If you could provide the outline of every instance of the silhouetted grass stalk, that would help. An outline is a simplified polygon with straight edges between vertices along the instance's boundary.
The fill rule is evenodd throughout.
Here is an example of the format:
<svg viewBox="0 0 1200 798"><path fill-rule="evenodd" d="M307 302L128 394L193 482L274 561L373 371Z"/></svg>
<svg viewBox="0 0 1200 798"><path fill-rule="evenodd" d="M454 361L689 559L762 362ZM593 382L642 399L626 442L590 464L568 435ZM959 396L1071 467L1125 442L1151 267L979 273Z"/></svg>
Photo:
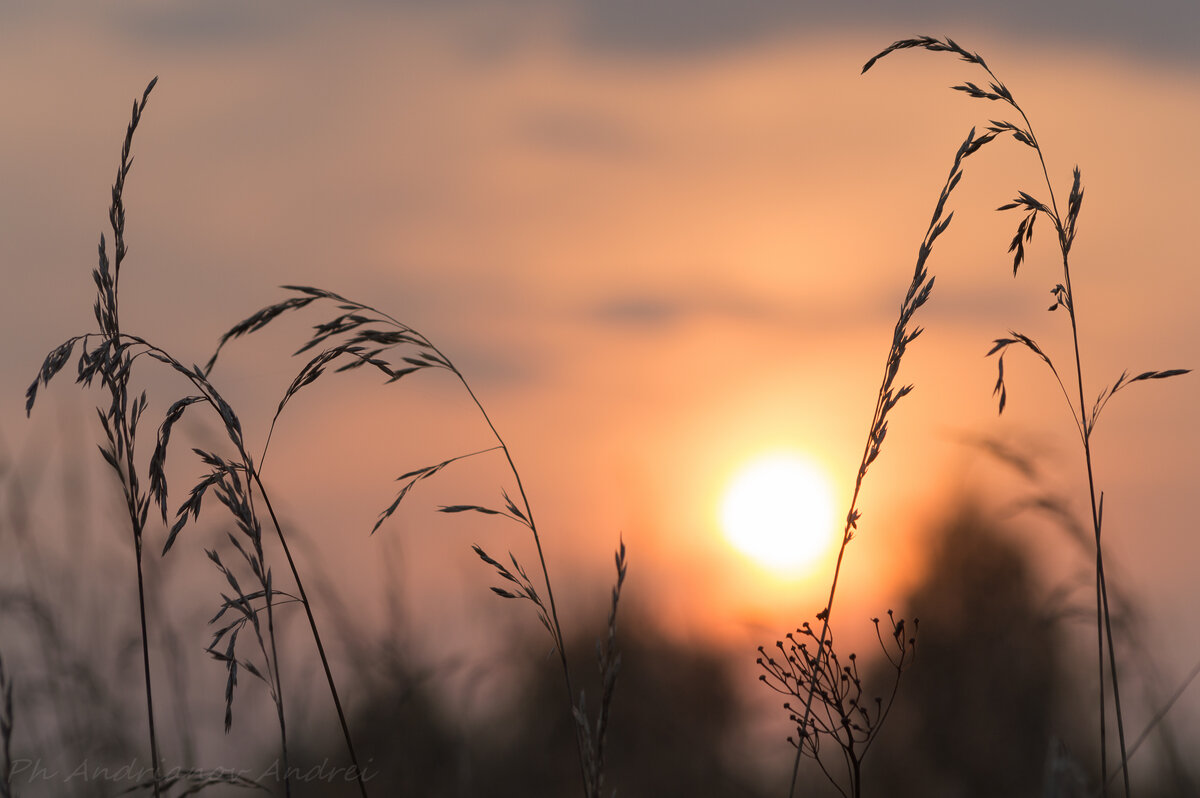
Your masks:
<svg viewBox="0 0 1200 798"><path fill-rule="evenodd" d="M274 596L280 591L273 589L261 544L261 534L253 504L251 483L256 487L274 528L299 595L296 600L303 606L322 666L361 795L366 796L366 788L343 707L309 599L292 552L261 477L261 461L258 468L246 449L239 422L232 409L213 388L206 369L187 369L161 350L155 349L149 353L184 374L202 394L180 400L171 408L160 430L159 441L151 467L165 521L166 502L165 461L171 430L188 406L198 401L206 402L220 414L241 461L235 465L200 451L202 458L215 470L193 490L191 497L180 508L164 549L165 555L190 517L197 518L205 489L213 482L212 477L235 479L238 471L245 473L247 480L243 511L239 512L218 492L218 496L240 519L242 528L255 546L252 556L237 546L260 581L261 590L248 597L234 583L239 599L226 602L222 610L233 609L243 612L243 618L257 628L257 612L248 604L251 599L264 598L272 653L267 659L273 678L264 680L275 698L280 727L285 790L290 792L286 729L278 658L274 641ZM221 656L213 648L232 627L227 625L217 633L209 650L230 667L230 685L235 674L234 637L230 637L228 651ZM208 555L228 577L232 576L213 551ZM227 729L230 724L232 686L227 689Z"/></svg>
<svg viewBox="0 0 1200 798"><path fill-rule="evenodd" d="M1002 358L1009 345L1019 344L1037 356L1050 368L1064 395L1081 438L1088 482L1091 520L1094 534L1097 607L1097 631L1100 701L1100 783L1108 783L1105 681L1104 671L1106 646L1117 728L1125 795L1130 796L1130 781L1119 682L1102 549L1103 492L1097 492L1093 466L1092 435L1101 412L1113 395L1134 382L1167 378L1188 372L1184 369L1144 372L1130 379L1125 371L1112 385L1103 389L1088 414L1084 391L1074 289L1072 283L1069 255L1075 236L1083 195L1079 167L1075 167L1065 218L1060 212L1043 152L1028 117L1007 88L978 54L969 52L952 40L924 36L895 42L867 62L862 71L866 72L877 60L897 50L914 48L954 53L964 61L981 67L991 79L986 89L970 82L951 87L974 98L1002 102L1017 111L1024 125L993 120L980 141L989 141L999 135L1011 134L1015 140L1035 150L1051 203L1046 205L1024 191L997 210L1020 209L1026 213L1008 250L1014 253L1014 277L1025 256L1024 246L1031 239L1038 214L1047 217L1056 229L1064 280L1050 291L1056 302L1048 309L1066 308L1070 325L1078 406L1074 403L1050 357L1029 337L1013 331L1010 338L997 338L988 355L1000 354L995 392L999 397L999 408L1002 413L1006 400Z"/></svg>
<svg viewBox="0 0 1200 798"><path fill-rule="evenodd" d="M225 728L229 731L238 670L242 668L265 683L276 706L286 794L291 792L287 731L275 629L276 597L303 604L362 795L367 794L346 718L303 580L260 474L277 421L289 401L336 360L340 372L371 364L394 382L423 368L443 368L452 372L475 403L497 444L401 475L403 485L392 504L381 513L372 533L393 513L413 486L456 461L500 449L516 482L520 506L503 491L504 509L472 505L442 506L443 513L475 512L504 516L527 527L533 536L546 596L545 601L511 552L512 570L475 546L475 553L515 588L492 588L499 596L532 601L558 652L577 740L581 778L586 798L599 798L603 777L604 747L611 701L620 659L615 648L616 611L626 571L624 543L616 553L617 583L613 590L607 642L597 648L603 688L594 727L580 692L578 705L541 538L522 479L507 445L463 373L425 337L385 313L317 288L286 287L298 295L261 310L228 331L205 366L189 367L141 337L122 332L117 323L117 274L125 253L123 191L133 133L154 81L137 104L127 133L110 214L116 240L116 267L111 275L102 237L99 268L94 274L99 292L95 312L102 331L73 337L49 353L27 394L27 413L32 410L39 384L46 385L68 363L77 344L82 348L77 381L88 386L98 376L113 395L112 407L99 415L110 445L101 452L120 476L134 529L138 569L148 710L154 774L141 788L152 788L156 795L179 781L165 782L158 768L157 736L154 730L141 558L143 532L151 501L158 505L166 523L168 498L166 462L172 430L191 405L204 404L216 412L238 457L229 460L214 452L194 450L208 468L177 511L162 551L165 556L189 521L198 518L204 498L211 492L233 517L237 532L226 536L258 581L258 589L246 592L215 550L206 552L233 589L210 622L215 623L231 614L215 632L207 652L226 665ZM247 450L240 420L209 379L222 347L232 339L260 329L286 311L302 308L317 300L333 300L343 312L329 323L316 325L315 334L297 355L332 339L342 339L308 361L285 392L272 419L257 469ZM134 361L145 354L185 377L197 392L173 402L165 415L149 465L150 494L140 491L133 450L133 432L148 403L144 392L130 405L126 387ZM268 512L299 594L295 597L275 588L263 549L261 524L255 506L255 491ZM238 634L249 627L258 645L263 667L237 653ZM380 355L395 346L416 350L393 366ZM208 786L210 775L195 769L180 774L189 785ZM244 778L216 775L218 782L245 786ZM265 637L259 618L264 609L267 617Z"/></svg>
<svg viewBox="0 0 1200 798"><path fill-rule="evenodd" d="M869 467L878 456L887 432L887 416L898 402L912 391L913 385L897 387L895 381L906 349L921 333L923 328L917 327L910 332L909 325L918 309L928 301L934 282L926 266L935 241L948 228L953 216L952 212L944 216L950 195L962 178L962 161L988 141L984 138L976 139L973 128L957 151L951 170L941 191L930 223L919 249L913 276L900 310L877 399L872 422L856 478L826 605L816 618L823 623L817 641L817 652L812 671L817 674L823 671L822 659L827 656L830 621L846 549L855 535L860 514L857 503L864 479ZM798 728L800 736L794 761L789 796L796 795L800 765L817 687L815 683L810 685Z"/></svg>
<svg viewBox="0 0 1200 798"><path fill-rule="evenodd" d="M92 273L99 292L94 309L101 332L71 337L48 355L27 394L27 415L33 408L39 384L46 385L69 361L76 345L81 345L77 382L89 386L97 376L113 397L108 411L98 410L108 445L101 453L120 478L134 537L153 776L142 786L159 796L164 786L160 765L152 699L142 557L145 525L151 501L159 505L165 523L167 514L166 456L171 430L190 405L208 404L217 414L241 462L228 461L213 453L195 450L211 470L192 490L189 498L180 508L163 549L164 556L188 521L198 516L205 493L211 488L233 516L239 531L252 545L247 550L231 532L227 536L258 579L261 589L247 594L214 550L207 553L235 590L235 597L225 597L214 622L230 611L241 616L217 631L208 652L225 663L229 674L226 691L226 731L230 729L233 693L239 666L266 683L276 707L280 736L285 794L291 792L286 725L274 620L275 596L288 595L274 588L262 547L261 528L254 508L253 487L257 486L278 535L306 611L355 770L361 795L367 794L330 668L297 568L266 491L246 447L238 417L198 365L190 368L141 337L122 332L118 320L119 270L125 256L123 189L132 161L130 154L133 134L157 78L148 85L140 102L135 102L132 121L128 127L109 214L114 234L115 254L111 271L102 235L97 269ZM149 467L150 493L141 491L135 459L134 434L148 403L145 392L130 403L127 387L134 362L144 354L168 366L190 382L199 393L176 401L166 413ZM267 669L265 673L249 660L237 658L235 647L238 632L248 624L252 627ZM182 777L190 782L248 785L245 779L219 772L181 771ZM259 622L259 599L267 616L267 633L264 641ZM227 640L225 653L215 649L220 641Z"/></svg>
<svg viewBox="0 0 1200 798"><path fill-rule="evenodd" d="M247 550L231 532L226 535L250 567L260 585L259 591L247 594L215 551L207 551L208 555L234 589L234 598L223 596L222 608L212 620L217 621L229 610L242 614L241 619L219 629L207 650L215 658L225 663L229 673L226 694L225 731L231 728L233 691L238 667L243 667L266 684L276 709L284 774L285 794L290 795L289 764L285 714L274 619L275 596L281 592L273 588L270 569L266 565L259 524L248 482L244 485L237 473L255 474L253 463L246 451L240 423L235 412L197 367L189 369L167 352L136 335L122 333L120 345L130 365L140 357L147 356L170 367L187 378L200 393L177 401L171 406L159 430L157 444L149 465L150 491L144 501L143 522L151 500L160 507L165 523L167 511L166 454L172 428L187 407L198 403L207 404L221 417L227 436L240 455L241 462L228 461L215 454L195 450L212 470L192 491L188 501L181 507L164 545L163 556L171 549L190 516L198 517L201 501L210 488L233 517L239 530L252 546ZM252 626L267 670L265 674L250 661L237 659L234 646L238 632L247 622ZM76 340L83 343L84 354L81 363L81 380L86 380L88 372L82 364L94 356L87 350L87 335L70 340L48 358L47 362L57 361L60 351L67 357ZM263 599L267 618L267 637L263 638L258 620L259 610L252 605L256 599ZM215 648L227 635L228 647L223 654Z"/></svg>
<svg viewBox="0 0 1200 798"><path fill-rule="evenodd" d="M121 479L134 540L138 590L140 625L149 735L155 782L153 794L159 796L160 761L154 714L142 559L143 537L149 503L147 498L141 495L134 459L134 436L141 413L147 406L144 392L131 409L128 405L128 385L130 360L122 352L118 308L120 268L127 251L124 238L125 212L123 201L124 181L133 162L130 153L133 135L157 77L148 84L140 103L135 102L122 149L121 163L113 189L110 222L114 236L114 252L111 293L107 293L106 254L102 236L100 247L100 277L97 281L101 294L96 303L96 317L108 338L114 357L120 361L114 370L101 370L102 379L113 395L113 405L108 417L111 424L104 424L110 446L106 457ZM108 308L103 307L103 300L108 300Z"/></svg>
<svg viewBox="0 0 1200 798"><path fill-rule="evenodd" d="M287 404L299 391L316 381L336 362L335 373L370 366L383 373L390 384L418 371L431 368L450 371L476 406L496 444L403 474L396 479L403 484L392 503L381 512L372 530L373 534L395 511L416 484L441 472L452 463L497 450L501 451L516 484L519 506L502 490L503 510L481 505L451 505L438 508L443 513L471 512L501 516L529 528L537 553L546 599L542 598L522 566L510 552L511 569L474 545L475 554L514 588L491 588L500 597L527 600L534 604L539 619L551 637L561 665L576 736L584 794L590 798L599 798L602 770L604 733L619 658L612 652L600 662L605 685L595 731L590 729L581 693L578 707L543 544L523 481L509 447L464 374L429 338L385 312L322 289L304 286L285 286L294 296L261 309L225 332L204 370L210 373L226 343L257 331L284 314L323 300L333 302L341 313L329 321L315 325L313 335L295 354L320 349L305 363L281 399L271 424L271 432ZM625 553L623 543L617 555L618 582L614 591L609 630L610 640L615 633L615 611L625 573ZM411 352L394 363L384 355L395 348Z"/></svg>
<svg viewBox="0 0 1200 798"><path fill-rule="evenodd" d="M92 275L98 291L94 311L102 344L80 361L80 381L89 384L97 375L112 399L107 410L96 409L107 443L100 451L106 462L116 473L121 485L132 534L138 594L139 618L149 740L154 777L153 794L159 796L160 761L154 709L146 610L146 595L142 556L144 532L150 500L141 490L135 463L135 439L137 426L147 405L145 392L129 402L129 379L133 361L121 331L119 320L118 291L121 267L127 252L124 234L125 227L124 184L132 165L131 148L133 136L157 78L147 85L140 101L135 100L122 148L120 165L112 188L109 218L114 240L114 254L110 264L103 233L98 247L99 265ZM76 338L52 352L43 365L40 374L27 391L27 415L31 412L39 380L44 384L65 364L75 343L82 338Z"/></svg>
<svg viewBox="0 0 1200 798"><path fill-rule="evenodd" d="M362 769L359 763L346 716L336 685L331 668L307 594L290 548L258 472L254 471L252 476L257 485L280 543L297 588L300 602L304 610L323 670L355 774L357 784L361 797L368 798ZM278 669L275 676L278 680Z"/></svg>

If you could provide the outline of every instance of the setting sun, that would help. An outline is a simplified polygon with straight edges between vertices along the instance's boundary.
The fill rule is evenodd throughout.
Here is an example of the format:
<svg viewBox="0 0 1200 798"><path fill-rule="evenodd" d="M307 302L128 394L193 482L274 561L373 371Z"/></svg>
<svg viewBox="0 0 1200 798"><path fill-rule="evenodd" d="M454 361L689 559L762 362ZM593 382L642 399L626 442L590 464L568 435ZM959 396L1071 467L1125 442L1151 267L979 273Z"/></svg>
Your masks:
<svg viewBox="0 0 1200 798"><path fill-rule="evenodd" d="M778 454L760 458L743 467L735 476L725 492L720 509L722 527L729 542L742 553L765 568L797 574L806 573L832 545L835 535L832 487L826 474L810 461L794 454Z"/></svg>

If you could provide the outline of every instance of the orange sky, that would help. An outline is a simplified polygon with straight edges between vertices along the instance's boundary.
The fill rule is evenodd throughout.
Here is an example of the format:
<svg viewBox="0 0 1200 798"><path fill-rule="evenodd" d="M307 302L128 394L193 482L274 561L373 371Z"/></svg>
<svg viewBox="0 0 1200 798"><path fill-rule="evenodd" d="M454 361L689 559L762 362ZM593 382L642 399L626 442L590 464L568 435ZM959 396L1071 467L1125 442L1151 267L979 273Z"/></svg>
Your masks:
<svg viewBox="0 0 1200 798"><path fill-rule="evenodd" d="M860 77L861 62L895 38L922 32L906 24L825 23L815 34L799 25L677 53L587 45L567 4L552 13L535 3L507 15L484 4L444 12L372 9L304 14L283 24L182 35L130 11L142 25L59 9L15 18L0 53L2 250L6 283L3 437L16 452L47 445L68 416L89 411L66 381L24 422L21 393L49 348L92 325L90 270L130 101L155 73L160 77L137 140L127 199L131 253L122 287L124 322L187 360L202 360L225 327L280 296L279 283L314 284L381 307L437 341L471 379L521 467L571 619L603 606L617 534L631 547L630 605L687 634L752 644L812 615L823 587L779 585L737 559L720 540L714 521L720 489L740 462L762 450L794 446L830 467L844 512L899 303L938 190L964 133L999 110L945 89L982 76L946 55L902 52ZM1191 141L1200 125L1200 56L1178 49L1157 53L1047 32L1033 40L967 18L951 35L984 55L1030 113L1062 200L1077 162L1087 190L1074 260L1088 394L1124 370L1200 366L1195 315L1200 290L1191 238L1200 165ZM862 533L850 550L841 611L863 619L897 604L922 567L915 531L956 488L985 492L996 471L962 439L993 435L1036 450L1082 510L1081 459L1062 403L1044 371L1016 352L1008 359L1010 410L996 419L989 342L1012 327L1031 334L1067 364L1066 317L1043 313L1058 274L1044 225L1017 281L1005 250L1019 217L991 212L1020 188L1042 195L1031 154L1009 139L968 160L953 224L929 263L938 283L901 377L918 388L895 412L885 450L864 488ZM486 432L448 378L423 374L385 391L364 376L316 389L291 410L267 467L289 513L330 548L330 568L380 562L381 540L364 538L398 474L487 441ZM1200 469L1194 376L1133 388L1112 403L1096 440L1111 555L1155 622L1168 682L1182 676L1200 655L1195 627L1197 550L1189 505ZM499 461L480 461L421 494L381 532L399 543L412 619L449 617L471 630L490 575L470 555L469 542L530 556L526 542L484 519L433 515L437 502L492 501L508 485ZM271 362L303 333L299 325L232 351L216 374L255 435L299 364ZM367 579L347 595L379 602L379 582ZM1001 507L1013 497L992 489L988 499ZM1195 9L1176 10L1195 31Z"/></svg>

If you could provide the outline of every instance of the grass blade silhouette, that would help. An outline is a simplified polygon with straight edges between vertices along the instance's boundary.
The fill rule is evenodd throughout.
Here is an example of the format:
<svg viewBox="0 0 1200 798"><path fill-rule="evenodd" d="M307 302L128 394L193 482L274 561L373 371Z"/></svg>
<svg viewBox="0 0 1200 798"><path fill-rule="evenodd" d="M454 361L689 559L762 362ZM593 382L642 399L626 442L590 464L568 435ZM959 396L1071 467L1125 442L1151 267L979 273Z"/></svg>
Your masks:
<svg viewBox="0 0 1200 798"><path fill-rule="evenodd" d="M1102 543L1103 493L1096 488L1092 437L1101 411L1115 393L1133 382L1168 378L1188 373L1188 368L1144 372L1130 380L1124 372L1112 386L1102 391L1091 412L1087 412L1070 256L1084 195L1079 167L1075 167L1064 214L1060 210L1043 151L1027 115L1011 93L978 53L970 52L951 39L922 36L897 41L873 57L863 67L864 74L880 59L899 50L915 48L957 54L962 61L981 67L989 78L986 88L969 81L950 87L973 98L1006 104L1019 115L1021 122L992 120L983 138L1010 135L1019 143L1035 150L1050 203L1040 201L1027 191L1019 191L1014 199L997 209L1001 211L1019 210L1024 214L1008 250L1013 254L1014 277L1025 258L1025 246L1031 239L1038 216L1045 217L1056 231L1064 281L1050 289L1055 301L1048 311L1065 308L1069 320L1074 368L1076 398L1068 391L1050 357L1030 337L1014 332L1011 338L997 339L988 355L999 355L996 389L1001 413L1006 406L1007 394L1002 359L1008 347L1017 343L1041 359L1052 372L1062 390L1082 442L1089 492L1091 521L1094 535L1097 612L1097 638L1100 692L1100 783L1108 781L1105 682L1105 656L1111 681L1125 795L1131 794L1127 749Z"/></svg>
<svg viewBox="0 0 1200 798"><path fill-rule="evenodd" d="M888 416L898 403L913 390L913 385L898 386L896 382L902 359L909 346L923 331L920 327L909 329L915 314L929 299L934 283L927 266L935 241L950 225L954 213L946 213L947 202L961 179L963 160L992 139L985 137L976 138L972 128L955 155L952 167L939 195L932 218L918 251L913 277L902 304L889 351L871 425L858 471L826 604L816 618L822 623L820 635L815 636L817 648L816 661L811 669L813 673L823 673L822 659L826 656L831 617L844 558L849 543L855 536L861 515L856 505L866 473L879 455L887 432ZM808 694L798 726L799 736L788 796L796 796L800 764L805 747L805 737L812 716L817 684L808 684Z"/></svg>

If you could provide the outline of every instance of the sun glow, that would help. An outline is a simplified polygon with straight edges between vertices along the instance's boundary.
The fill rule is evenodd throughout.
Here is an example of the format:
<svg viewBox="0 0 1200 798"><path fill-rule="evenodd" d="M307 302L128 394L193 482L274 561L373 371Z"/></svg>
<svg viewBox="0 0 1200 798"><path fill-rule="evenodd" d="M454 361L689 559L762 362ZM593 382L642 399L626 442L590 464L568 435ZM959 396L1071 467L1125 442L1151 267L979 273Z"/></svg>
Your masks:
<svg viewBox="0 0 1200 798"><path fill-rule="evenodd" d="M827 475L810 461L795 454L776 454L756 459L738 471L726 490L720 509L721 522L726 538L740 552L764 568L799 576L807 574L835 542L833 491Z"/></svg>

